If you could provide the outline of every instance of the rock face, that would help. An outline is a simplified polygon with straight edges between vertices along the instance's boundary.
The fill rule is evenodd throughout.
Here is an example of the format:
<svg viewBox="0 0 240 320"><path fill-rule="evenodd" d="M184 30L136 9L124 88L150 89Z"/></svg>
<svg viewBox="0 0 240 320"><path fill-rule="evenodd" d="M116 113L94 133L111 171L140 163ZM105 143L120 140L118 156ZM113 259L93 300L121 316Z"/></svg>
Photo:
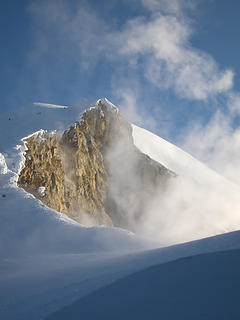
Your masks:
<svg viewBox="0 0 240 320"><path fill-rule="evenodd" d="M79 222L88 225L97 225L101 224L119 226L135 231L135 225L138 220L142 219L146 203L150 200L156 189L161 189L163 194L168 181L174 174L139 151L133 144L132 127L121 115L117 108L99 100L97 106L85 111L80 122L77 122L60 136L55 132L49 133L45 131L41 131L25 139L26 148L25 157L25 165L19 175L18 185L38 198L48 206L60 212L66 213L70 217Z"/></svg>

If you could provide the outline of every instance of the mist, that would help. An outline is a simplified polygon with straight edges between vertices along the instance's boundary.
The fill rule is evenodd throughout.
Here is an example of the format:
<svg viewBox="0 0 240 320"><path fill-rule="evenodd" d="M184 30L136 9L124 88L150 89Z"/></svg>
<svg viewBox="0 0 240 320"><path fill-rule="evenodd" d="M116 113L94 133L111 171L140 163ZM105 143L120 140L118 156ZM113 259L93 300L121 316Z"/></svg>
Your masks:
<svg viewBox="0 0 240 320"><path fill-rule="evenodd" d="M106 152L106 162L110 177L109 184L109 198L116 204L108 207L108 213L114 222L124 221L126 229L133 230L136 234L156 241L160 246L174 244L198 239L239 229L240 225L239 212L240 208L239 195L239 187L207 167L183 151L165 141L149 133L150 138L144 137L144 131L134 126L132 134L134 139L126 139L126 135L117 134ZM158 174L154 166L163 166L165 170ZM143 157L147 154L152 158L140 158L139 153L141 149ZM134 142L139 149L135 148ZM154 155L151 149L156 152Z"/></svg>

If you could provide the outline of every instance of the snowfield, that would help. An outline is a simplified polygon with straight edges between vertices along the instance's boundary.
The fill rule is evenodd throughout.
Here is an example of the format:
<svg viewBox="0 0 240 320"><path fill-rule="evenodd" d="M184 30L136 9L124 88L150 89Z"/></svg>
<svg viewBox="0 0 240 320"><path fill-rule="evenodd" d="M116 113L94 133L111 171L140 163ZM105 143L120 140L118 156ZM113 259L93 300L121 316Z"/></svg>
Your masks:
<svg viewBox="0 0 240 320"><path fill-rule="evenodd" d="M76 301L72 304L47 317L47 320L80 319L118 320L127 319L137 319L141 320L156 319L166 319L171 320L182 319L186 320L219 319L239 319L240 314L239 307L239 295L240 279L239 275L240 261L240 250L231 250L223 252L218 252L188 257L155 266L133 274L121 279L90 294Z"/></svg>
<svg viewBox="0 0 240 320"><path fill-rule="evenodd" d="M218 174L214 171L193 157L176 146L146 130L137 126L132 125L133 131L133 136L135 145L144 153L148 155L153 159L184 178L193 179L200 184L212 186L222 185L227 186L232 189L240 188L234 184Z"/></svg>
<svg viewBox="0 0 240 320"><path fill-rule="evenodd" d="M157 201L149 207L149 220L146 224L148 232L144 237L118 228L101 227L85 227L71 220L64 215L48 208L35 198L16 186L17 175L22 164L22 153L24 149L22 138L42 129L62 131L70 125L79 120L84 109L90 106L94 107L96 103L84 103L79 106L63 108L41 106L37 104L0 116L0 287L0 319L42 319L52 313L121 278L149 267L182 258L199 254L240 248L240 231L240 222L239 187L213 171L177 147L145 130L133 125L133 136L135 145L142 151L177 174L177 182L171 190L169 201L159 208ZM160 221L155 219L158 209L165 213ZM156 223L167 219L164 227L160 230ZM105 99L100 100L110 108L114 107ZM150 234L160 233L159 238L151 239ZM163 247L167 243L173 245ZM187 222L181 226L181 221Z"/></svg>

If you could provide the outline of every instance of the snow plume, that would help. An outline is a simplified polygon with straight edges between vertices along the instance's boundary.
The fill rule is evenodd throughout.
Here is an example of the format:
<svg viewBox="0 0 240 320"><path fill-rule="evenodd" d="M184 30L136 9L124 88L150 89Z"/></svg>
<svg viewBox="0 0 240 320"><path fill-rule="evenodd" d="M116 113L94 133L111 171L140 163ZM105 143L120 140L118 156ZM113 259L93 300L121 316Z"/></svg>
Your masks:
<svg viewBox="0 0 240 320"><path fill-rule="evenodd" d="M179 176L174 180L172 179L164 196L161 196L163 191L156 189L151 199L147 204L145 214L142 221L138 226L138 233L143 234L158 241L162 245L166 245L185 242L206 237L233 231L240 229L240 221L239 214L240 206L238 194L240 189L232 188L231 191L212 185L210 186L202 185L196 181Z"/></svg>
<svg viewBox="0 0 240 320"><path fill-rule="evenodd" d="M134 85L132 82L132 86L128 87L123 86L115 86L114 90L118 100L120 101L118 106L124 116L128 121L136 124L140 126L144 126L152 129L157 128L157 123L153 116L149 115L145 107L146 107L145 102L141 100L139 92L140 88L136 83Z"/></svg>
<svg viewBox="0 0 240 320"><path fill-rule="evenodd" d="M66 109L69 107L67 106L59 105L46 103L36 102L34 102L33 105L36 106L47 108L58 109Z"/></svg>
<svg viewBox="0 0 240 320"><path fill-rule="evenodd" d="M236 93L232 93L228 96L227 105L228 103L228 108L227 112L219 109L210 120L206 124L198 122L192 123L192 126L183 132L181 142L183 148L191 153L196 157L230 180L240 185L240 165L239 161L240 139L239 119L240 103L240 95Z"/></svg>
<svg viewBox="0 0 240 320"><path fill-rule="evenodd" d="M111 201L107 211L116 223L131 229L137 233L155 240L162 245L174 244L232 231L240 229L240 220L239 213L240 207L239 196L240 188L222 177L177 147L141 128L133 126L133 136L135 145L144 153L177 174L177 176L165 176L162 172L161 176L153 168L154 162L150 165L149 160L142 158L132 147L125 135L117 135L106 153L106 161L109 174L109 197Z"/></svg>
<svg viewBox="0 0 240 320"><path fill-rule="evenodd" d="M145 130L133 125L133 131L134 143L139 149L177 174L177 177L170 179L165 190L160 187L156 187L145 204L144 214L137 226L139 232L154 238L164 244L183 242L208 236L240 229L240 219L239 215L240 205L239 196L240 188L216 173L180 149L164 140Z"/></svg>

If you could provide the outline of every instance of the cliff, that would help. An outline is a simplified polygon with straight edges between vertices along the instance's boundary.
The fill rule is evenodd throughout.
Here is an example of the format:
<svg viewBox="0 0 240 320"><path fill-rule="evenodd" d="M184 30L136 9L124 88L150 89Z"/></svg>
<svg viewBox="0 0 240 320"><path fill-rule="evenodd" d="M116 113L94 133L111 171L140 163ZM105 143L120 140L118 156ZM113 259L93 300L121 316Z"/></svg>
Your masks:
<svg viewBox="0 0 240 320"><path fill-rule="evenodd" d="M173 173L138 150L133 142L131 125L122 117L118 109L103 100L99 100L96 106L87 110L83 113L81 121L77 122L61 135L56 132L49 133L43 130L24 139L26 148L25 157L25 165L19 175L18 185L38 198L48 206L67 215L78 222L88 225L97 225L101 224L119 226L133 230L136 222L142 218L146 203L150 202L156 188L166 191L169 178L174 177Z"/></svg>

